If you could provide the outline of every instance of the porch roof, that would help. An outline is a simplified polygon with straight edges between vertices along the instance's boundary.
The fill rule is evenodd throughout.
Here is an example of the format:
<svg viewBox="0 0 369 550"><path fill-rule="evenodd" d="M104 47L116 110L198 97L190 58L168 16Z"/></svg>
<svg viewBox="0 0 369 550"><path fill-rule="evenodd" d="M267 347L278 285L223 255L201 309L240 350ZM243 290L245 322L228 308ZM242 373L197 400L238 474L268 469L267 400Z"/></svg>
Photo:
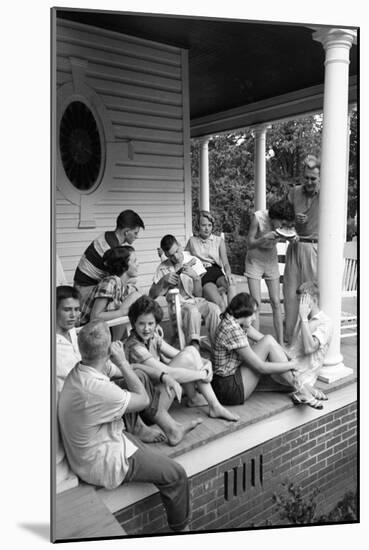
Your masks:
<svg viewBox="0 0 369 550"><path fill-rule="evenodd" d="M325 53L322 45L311 38L315 28L296 24L269 23L265 22L148 14L144 15L120 12L64 9L57 9L57 15L61 18L185 49L189 52L190 111L192 137L223 131L321 110L323 106L324 63ZM356 102L356 78L358 70L357 48L354 44L350 51L350 102Z"/></svg>

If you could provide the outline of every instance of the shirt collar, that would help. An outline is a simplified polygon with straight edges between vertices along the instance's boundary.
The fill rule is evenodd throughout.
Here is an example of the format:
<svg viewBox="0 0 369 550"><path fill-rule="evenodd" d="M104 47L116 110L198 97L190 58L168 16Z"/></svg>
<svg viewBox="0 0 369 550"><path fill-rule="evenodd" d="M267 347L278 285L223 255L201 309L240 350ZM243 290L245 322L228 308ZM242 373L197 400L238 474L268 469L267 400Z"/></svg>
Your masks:
<svg viewBox="0 0 369 550"><path fill-rule="evenodd" d="M206 239L204 239L199 236L198 235L198 239L199 239L201 243L207 243L209 241L213 241L214 239L214 235L213 233Z"/></svg>

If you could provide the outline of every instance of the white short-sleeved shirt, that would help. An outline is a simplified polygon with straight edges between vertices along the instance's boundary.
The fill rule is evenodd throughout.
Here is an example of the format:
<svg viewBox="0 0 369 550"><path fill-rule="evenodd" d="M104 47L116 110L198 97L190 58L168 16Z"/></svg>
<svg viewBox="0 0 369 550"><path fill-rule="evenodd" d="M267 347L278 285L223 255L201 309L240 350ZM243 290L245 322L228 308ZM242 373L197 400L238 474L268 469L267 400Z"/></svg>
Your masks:
<svg viewBox="0 0 369 550"><path fill-rule="evenodd" d="M317 378L319 369L323 366L324 359L328 350L332 335L332 324L329 318L323 311L320 311L309 320L309 326L312 336L318 340L319 346L317 350L311 354L305 355L304 350L301 329L299 330L295 341L293 342L289 351L291 356L299 360L299 369L296 374L297 379L304 383L314 384Z"/></svg>
<svg viewBox="0 0 369 550"><path fill-rule="evenodd" d="M222 238L219 236L212 234L206 239L203 239L198 236L192 236L188 241L186 247L187 251L201 260L205 268L207 268L215 264L222 268L222 263L220 257L220 249Z"/></svg>
<svg viewBox="0 0 369 550"><path fill-rule="evenodd" d="M182 301L187 301L195 298L193 291L193 279L187 275L183 273L180 276L179 292ZM153 283L156 284L161 280L161 278L169 273L175 273L175 268L168 258L167 260L160 263L155 272L153 278ZM207 272L200 260L186 251L183 252L184 257L183 264L188 264L191 260L195 260L194 264L190 267L200 276Z"/></svg>
<svg viewBox="0 0 369 550"><path fill-rule="evenodd" d="M77 329L73 328L69 330L70 340L60 334L56 333L56 373L57 391L60 392L67 376L72 369L81 359L79 351L76 330Z"/></svg>
<svg viewBox="0 0 369 550"><path fill-rule="evenodd" d="M129 403L131 394L127 390L123 390L111 381L108 375L101 373L92 367L79 363L72 370L67 377L60 395L58 411L61 432L67 457L73 471L83 480L88 483L112 489L120 485L123 481L128 469L128 458L133 455L137 448L123 433L124 425L122 417Z"/></svg>

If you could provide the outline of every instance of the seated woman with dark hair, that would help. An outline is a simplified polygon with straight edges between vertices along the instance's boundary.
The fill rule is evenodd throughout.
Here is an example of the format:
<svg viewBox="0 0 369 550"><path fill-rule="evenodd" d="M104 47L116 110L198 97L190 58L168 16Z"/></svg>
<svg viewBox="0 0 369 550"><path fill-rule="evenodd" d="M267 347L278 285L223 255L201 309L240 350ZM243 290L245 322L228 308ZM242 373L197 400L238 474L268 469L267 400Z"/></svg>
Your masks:
<svg viewBox="0 0 369 550"><path fill-rule="evenodd" d="M295 216L293 206L286 200L281 200L272 204L268 210L260 210L255 212L250 225L247 242L247 251L245 265L245 274L247 278L250 293L259 304L261 297L261 278L264 278L267 286L273 313L273 320L276 337L279 343L283 346L283 324L280 297L280 276L278 264L278 254L276 244L280 238L277 230L281 228L291 229L294 224ZM259 318L257 312L253 324L258 331L259 327ZM293 235L296 233L292 230L285 233Z"/></svg>
<svg viewBox="0 0 369 550"><path fill-rule="evenodd" d="M221 405L215 395L210 383L212 376L211 362L201 357L195 346L186 346L182 352L168 344L156 330L162 319L162 309L154 299L144 295L139 298L129 309L129 318L133 329L125 345L128 360L132 363L139 363L141 368L148 376L154 380L164 381L168 375L181 384L185 386L188 399L187 406L195 406L202 405L204 398L209 407L209 417L220 418L230 421L236 421L240 418L226 409ZM196 390L203 396L201 400Z"/></svg>
<svg viewBox="0 0 369 550"><path fill-rule="evenodd" d="M90 320L97 319L108 321L128 314L129 307L141 295L133 283L137 276L138 272L138 264L134 248L130 246L119 246L105 252L103 259L104 266L109 275L103 279L93 290L83 305L81 313L81 324L85 324ZM119 336L115 333L115 339ZM115 331L119 327L114 327Z"/></svg>
<svg viewBox="0 0 369 550"><path fill-rule="evenodd" d="M239 293L233 299L222 316L216 334L212 357L214 375L212 382L213 389L220 403L227 405L238 405L244 403L257 386L261 374L283 373L296 370L297 361L289 361L283 349L271 335L264 335L257 331L251 324L254 320L257 309L257 304L253 297L246 293ZM252 345L248 342L248 337L254 341Z"/></svg>
<svg viewBox="0 0 369 550"><path fill-rule="evenodd" d="M198 221L198 235L190 237L187 243L185 250L194 256L200 259L206 271L201 280L203 291L203 298L218 305L222 312L225 308L224 293L228 295L229 302L235 294L235 285L228 260L224 239L212 233L215 221L214 217L208 211L200 211Z"/></svg>

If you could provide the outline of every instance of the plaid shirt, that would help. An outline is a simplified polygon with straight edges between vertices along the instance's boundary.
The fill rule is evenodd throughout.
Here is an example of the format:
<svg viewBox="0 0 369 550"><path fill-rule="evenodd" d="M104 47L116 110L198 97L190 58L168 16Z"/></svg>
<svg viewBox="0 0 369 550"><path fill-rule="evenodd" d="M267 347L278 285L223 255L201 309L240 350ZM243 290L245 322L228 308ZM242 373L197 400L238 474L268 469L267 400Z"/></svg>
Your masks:
<svg viewBox="0 0 369 550"><path fill-rule="evenodd" d="M80 324L86 324L90 319L90 315L96 298L103 298L109 300L105 311L114 311L120 308L124 300L128 295L137 290L135 286L129 284L124 286L119 276L107 276L98 285L91 290L91 292L82 306L81 311Z"/></svg>
<svg viewBox="0 0 369 550"><path fill-rule="evenodd" d="M161 347L163 342L163 338L158 333L154 333L153 338L152 336L146 345L138 335L133 328L125 344L125 351L127 359L130 363L143 363L150 358L154 358L160 361L161 359Z"/></svg>
<svg viewBox="0 0 369 550"><path fill-rule="evenodd" d="M226 313L223 317L216 332L215 339L215 343L212 354L213 370L216 375L225 377L234 374L237 369L243 362L236 350L246 347L249 347L249 342L245 333L235 318Z"/></svg>

